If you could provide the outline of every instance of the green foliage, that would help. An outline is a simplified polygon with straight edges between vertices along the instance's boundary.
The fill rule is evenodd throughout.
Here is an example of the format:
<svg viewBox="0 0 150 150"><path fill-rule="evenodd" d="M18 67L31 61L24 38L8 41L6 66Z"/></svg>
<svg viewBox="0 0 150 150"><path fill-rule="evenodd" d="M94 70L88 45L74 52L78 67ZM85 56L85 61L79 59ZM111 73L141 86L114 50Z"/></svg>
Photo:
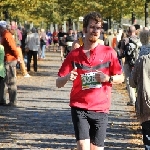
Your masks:
<svg viewBox="0 0 150 150"><path fill-rule="evenodd" d="M104 18L109 17L111 16L113 20L119 21L121 17L131 15L132 11L136 12L136 17L141 18L139 17L144 17L144 5L146 1L144 0L100 0L93 0L95 1L89 0L20 0L1 0L0 6L1 18L3 18L2 12L7 9L9 13L10 14L12 19L16 18L16 16L21 20L33 21L34 23L39 24L43 21L44 21L48 24L50 24L50 22L57 23L61 23L69 18L76 19L77 21L79 17L82 16L91 11L97 11L101 13L102 13ZM147 0L148 3L150 0Z"/></svg>

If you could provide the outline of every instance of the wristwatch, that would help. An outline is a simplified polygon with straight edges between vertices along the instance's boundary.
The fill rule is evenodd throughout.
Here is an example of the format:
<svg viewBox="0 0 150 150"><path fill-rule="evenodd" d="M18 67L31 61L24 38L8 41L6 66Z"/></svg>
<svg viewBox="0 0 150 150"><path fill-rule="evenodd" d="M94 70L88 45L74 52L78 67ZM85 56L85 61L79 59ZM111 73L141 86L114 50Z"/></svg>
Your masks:
<svg viewBox="0 0 150 150"><path fill-rule="evenodd" d="M109 81L110 83L113 82L113 76L110 76Z"/></svg>

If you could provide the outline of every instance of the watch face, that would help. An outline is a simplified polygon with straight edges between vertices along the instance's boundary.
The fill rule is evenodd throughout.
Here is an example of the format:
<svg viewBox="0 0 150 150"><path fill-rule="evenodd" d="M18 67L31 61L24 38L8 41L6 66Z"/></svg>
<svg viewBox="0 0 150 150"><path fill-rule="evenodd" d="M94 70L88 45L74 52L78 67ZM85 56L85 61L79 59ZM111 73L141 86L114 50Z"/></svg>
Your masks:
<svg viewBox="0 0 150 150"><path fill-rule="evenodd" d="M111 75L110 80L113 81L113 77Z"/></svg>
<svg viewBox="0 0 150 150"><path fill-rule="evenodd" d="M113 77L111 75L111 81L113 81Z"/></svg>

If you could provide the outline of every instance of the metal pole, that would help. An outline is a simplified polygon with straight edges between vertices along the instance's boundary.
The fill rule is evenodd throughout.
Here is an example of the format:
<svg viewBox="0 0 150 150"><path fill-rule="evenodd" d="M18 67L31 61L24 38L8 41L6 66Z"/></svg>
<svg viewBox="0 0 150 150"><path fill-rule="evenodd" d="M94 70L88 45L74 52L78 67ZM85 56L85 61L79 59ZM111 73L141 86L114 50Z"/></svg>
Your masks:
<svg viewBox="0 0 150 150"><path fill-rule="evenodd" d="M112 27L111 16L109 18L109 29L113 28Z"/></svg>
<svg viewBox="0 0 150 150"><path fill-rule="evenodd" d="M136 13L132 12L132 24L136 23L135 22L135 14Z"/></svg>
<svg viewBox="0 0 150 150"><path fill-rule="evenodd" d="M148 3L146 1L145 6L145 27L148 27Z"/></svg>

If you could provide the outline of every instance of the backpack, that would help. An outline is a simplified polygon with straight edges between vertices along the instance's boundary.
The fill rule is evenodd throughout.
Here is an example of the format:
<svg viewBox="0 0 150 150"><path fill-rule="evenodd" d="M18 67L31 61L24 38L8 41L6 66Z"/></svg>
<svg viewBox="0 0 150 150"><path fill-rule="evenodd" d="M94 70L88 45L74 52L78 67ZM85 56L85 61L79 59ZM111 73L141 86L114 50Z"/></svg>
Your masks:
<svg viewBox="0 0 150 150"><path fill-rule="evenodd" d="M121 39L118 43L118 45L117 46L119 50L121 47Z"/></svg>
<svg viewBox="0 0 150 150"><path fill-rule="evenodd" d="M20 46L21 44L21 42L19 38L18 29L15 29L14 32L14 38L16 45L16 46Z"/></svg>
<svg viewBox="0 0 150 150"><path fill-rule="evenodd" d="M135 62L138 57L139 50L141 45L140 39L138 38L133 40L130 36L129 38L129 42L125 45L124 53L126 60L131 67L134 67Z"/></svg>

